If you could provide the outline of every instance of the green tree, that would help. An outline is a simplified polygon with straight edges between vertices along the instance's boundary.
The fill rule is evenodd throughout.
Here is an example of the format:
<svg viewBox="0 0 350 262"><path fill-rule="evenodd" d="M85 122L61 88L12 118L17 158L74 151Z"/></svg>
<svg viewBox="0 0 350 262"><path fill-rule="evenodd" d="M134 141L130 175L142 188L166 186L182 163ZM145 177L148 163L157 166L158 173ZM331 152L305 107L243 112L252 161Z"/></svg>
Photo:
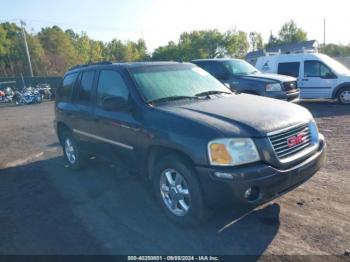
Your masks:
<svg viewBox="0 0 350 262"><path fill-rule="evenodd" d="M249 44L247 34L242 31L230 30L225 33L224 42L224 55L226 56L240 58L246 57L245 56L249 48Z"/></svg>
<svg viewBox="0 0 350 262"><path fill-rule="evenodd" d="M73 65L78 64L81 60L79 57L78 52L75 48L71 38L63 30L56 26L44 28L38 33L38 37L40 41L42 46L46 52L49 64L49 68L48 73L55 75L60 75L70 67Z"/></svg>
<svg viewBox="0 0 350 262"><path fill-rule="evenodd" d="M294 43L301 42L307 40L307 33L302 29L298 27L296 23L292 20L283 25L278 33L280 41L283 43Z"/></svg>
<svg viewBox="0 0 350 262"><path fill-rule="evenodd" d="M320 50L320 52L328 55L334 57L343 57L350 56L350 44L348 45L329 44L325 45L321 45L319 52Z"/></svg>
<svg viewBox="0 0 350 262"><path fill-rule="evenodd" d="M155 49L152 55L152 60L157 61L176 61L180 59L181 55L180 49L179 48L177 44L174 43L176 42L171 41L165 46L161 46Z"/></svg>
<svg viewBox="0 0 350 262"><path fill-rule="evenodd" d="M275 36L271 33L269 40L266 46L268 47L270 46L274 46L283 44L296 43L300 42L305 41L309 38L307 38L307 33L301 28L297 26L296 22L292 20L291 20L282 25L282 26L278 33L278 37Z"/></svg>

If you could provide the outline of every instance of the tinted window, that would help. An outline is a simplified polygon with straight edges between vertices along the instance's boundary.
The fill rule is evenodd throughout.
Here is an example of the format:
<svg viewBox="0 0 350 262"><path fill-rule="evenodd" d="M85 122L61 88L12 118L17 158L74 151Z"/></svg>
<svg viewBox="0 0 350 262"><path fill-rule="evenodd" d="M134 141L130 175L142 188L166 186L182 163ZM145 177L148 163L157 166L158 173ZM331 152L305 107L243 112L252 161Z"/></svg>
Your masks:
<svg viewBox="0 0 350 262"><path fill-rule="evenodd" d="M333 75L329 68L322 63L318 61L305 61L304 64L304 76L307 77L328 77Z"/></svg>
<svg viewBox="0 0 350 262"><path fill-rule="evenodd" d="M216 77L222 79L223 77L224 79L227 74L226 70L225 69L222 64L213 62L213 63L210 62L208 63L203 64L202 68L209 72L212 75Z"/></svg>
<svg viewBox="0 0 350 262"><path fill-rule="evenodd" d="M78 100L82 102L88 102L90 101L91 91L93 84L94 75L94 71L86 71L84 72L83 72L80 83L80 87L78 93Z"/></svg>
<svg viewBox="0 0 350 262"><path fill-rule="evenodd" d="M59 98L63 100L70 100L72 96L73 88L74 85L76 81L78 74L79 73L74 73L72 74L66 75L64 79L63 80L62 86L59 90L58 95L59 93Z"/></svg>
<svg viewBox="0 0 350 262"><path fill-rule="evenodd" d="M98 84L97 95L97 103L98 105L102 105L104 100L111 97L117 97L115 96L124 97L127 101L129 94L129 92L127 87L124 81L119 73L115 71L109 70L102 70L100 73Z"/></svg>
<svg viewBox="0 0 350 262"><path fill-rule="evenodd" d="M279 63L278 68L278 74L286 75L290 76L297 77L299 76L299 72L300 64L299 62L291 62L289 63Z"/></svg>

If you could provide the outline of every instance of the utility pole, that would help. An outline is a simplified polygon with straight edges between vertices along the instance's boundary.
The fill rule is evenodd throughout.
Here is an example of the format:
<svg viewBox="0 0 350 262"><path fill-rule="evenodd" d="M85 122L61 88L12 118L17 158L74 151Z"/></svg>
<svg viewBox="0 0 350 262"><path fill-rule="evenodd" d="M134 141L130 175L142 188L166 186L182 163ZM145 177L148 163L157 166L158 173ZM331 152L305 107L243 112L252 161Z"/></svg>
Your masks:
<svg viewBox="0 0 350 262"><path fill-rule="evenodd" d="M323 43L325 47L326 43L326 19L323 19L323 32L324 34L323 39L324 37L323 41L324 39Z"/></svg>
<svg viewBox="0 0 350 262"><path fill-rule="evenodd" d="M21 20L22 33L24 41L26 52L27 57L28 61L29 67L30 76L33 77L33 73L31 61L29 50L27 42L26 37L24 26L25 26L25 22Z"/></svg>

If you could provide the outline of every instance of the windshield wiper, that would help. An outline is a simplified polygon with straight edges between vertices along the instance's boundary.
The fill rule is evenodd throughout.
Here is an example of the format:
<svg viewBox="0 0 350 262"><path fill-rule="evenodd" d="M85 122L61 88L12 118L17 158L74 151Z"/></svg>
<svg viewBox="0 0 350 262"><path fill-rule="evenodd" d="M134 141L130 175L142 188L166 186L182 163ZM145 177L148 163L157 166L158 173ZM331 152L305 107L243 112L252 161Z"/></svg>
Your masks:
<svg viewBox="0 0 350 262"><path fill-rule="evenodd" d="M195 96L199 97L202 96L206 96L218 94L232 94L231 92L225 91L219 91L214 90L210 91L207 91L196 94Z"/></svg>
<svg viewBox="0 0 350 262"><path fill-rule="evenodd" d="M165 97L161 98L148 101L149 104L158 103L173 101L177 100L190 99L200 99L196 96L171 96L169 97Z"/></svg>

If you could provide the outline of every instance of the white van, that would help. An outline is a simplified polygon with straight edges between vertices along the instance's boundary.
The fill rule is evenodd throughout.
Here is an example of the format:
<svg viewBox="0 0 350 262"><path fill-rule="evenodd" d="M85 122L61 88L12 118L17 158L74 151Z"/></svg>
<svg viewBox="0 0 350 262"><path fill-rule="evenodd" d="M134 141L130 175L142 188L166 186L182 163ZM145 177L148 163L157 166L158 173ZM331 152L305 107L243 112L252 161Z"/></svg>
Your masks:
<svg viewBox="0 0 350 262"><path fill-rule="evenodd" d="M340 103L346 104L350 104L350 70L340 63L326 55L318 53L301 53L299 54L287 54L271 55L258 58L256 65L256 67L263 72L270 73L274 73L296 77L298 80L298 86L300 89L300 98L317 98L338 99Z"/></svg>

